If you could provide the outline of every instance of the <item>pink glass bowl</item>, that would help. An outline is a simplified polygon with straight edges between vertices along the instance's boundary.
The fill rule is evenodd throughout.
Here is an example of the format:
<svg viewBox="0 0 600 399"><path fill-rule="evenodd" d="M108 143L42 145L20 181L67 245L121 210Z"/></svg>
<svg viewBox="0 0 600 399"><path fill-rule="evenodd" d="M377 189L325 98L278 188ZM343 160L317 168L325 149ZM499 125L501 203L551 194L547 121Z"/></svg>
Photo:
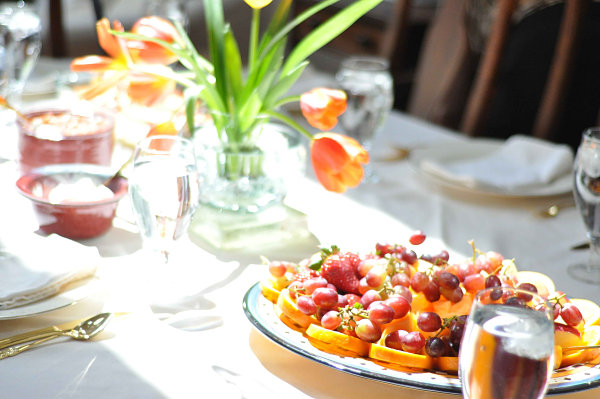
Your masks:
<svg viewBox="0 0 600 399"><path fill-rule="evenodd" d="M112 198L91 202L51 203L48 199L49 192L61 181L69 182L84 177L90 177L95 183L100 184L112 175L111 171L108 167L85 164L58 164L38 168L20 177L16 183L19 192L24 196L32 201L34 211L37 217L41 230L48 234L54 233L72 239L85 239L99 236L107 232L111 227L119 200L127 194L127 179L120 177L108 187L114 194Z"/></svg>
<svg viewBox="0 0 600 399"><path fill-rule="evenodd" d="M64 109L40 109L26 114L30 122L33 118L39 123L32 123L18 119L20 166L21 172L26 173L37 167L54 164L84 163L89 164L110 165L114 144L114 117L106 112L96 110L91 115L81 116ZM65 118L60 119L61 115L72 118L70 123L57 123L64 122ZM40 120L44 116L48 118L44 124Z"/></svg>

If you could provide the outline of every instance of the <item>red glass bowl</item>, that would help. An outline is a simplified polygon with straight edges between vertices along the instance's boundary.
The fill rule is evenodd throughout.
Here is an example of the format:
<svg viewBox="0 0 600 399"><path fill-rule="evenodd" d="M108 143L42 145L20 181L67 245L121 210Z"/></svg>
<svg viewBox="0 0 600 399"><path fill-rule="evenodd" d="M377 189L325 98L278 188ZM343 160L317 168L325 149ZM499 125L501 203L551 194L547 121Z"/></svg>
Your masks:
<svg viewBox="0 0 600 399"><path fill-rule="evenodd" d="M21 172L26 173L37 167L53 164L83 163L88 164L110 165L114 144L114 117L107 112L96 110L88 115L83 116L64 109L41 109L26 113L28 121L18 120L20 165ZM36 123L31 123L33 119Z"/></svg>
<svg viewBox="0 0 600 399"><path fill-rule="evenodd" d="M111 227L119 200L127 194L127 180L123 178L116 179L109 188L113 193L112 198L90 202L51 203L48 199L48 193L60 182L70 182L88 176L95 184L100 184L112 175L111 171L108 167L86 164L57 164L34 169L17 180L16 185L19 192L24 196L32 201L33 207L42 231L48 234L54 233L72 239L85 239L99 236L107 232Z"/></svg>

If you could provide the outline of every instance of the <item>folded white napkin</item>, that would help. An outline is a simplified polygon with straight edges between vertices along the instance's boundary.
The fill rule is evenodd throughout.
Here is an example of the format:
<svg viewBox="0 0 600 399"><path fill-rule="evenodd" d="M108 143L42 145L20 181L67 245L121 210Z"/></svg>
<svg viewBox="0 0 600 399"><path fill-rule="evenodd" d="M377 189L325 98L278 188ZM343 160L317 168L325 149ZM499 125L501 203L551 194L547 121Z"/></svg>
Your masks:
<svg viewBox="0 0 600 399"><path fill-rule="evenodd" d="M97 249L84 246L78 243L56 235L45 237L34 234L23 237L0 237L0 310L9 309L28 304L57 294L64 290L68 284L93 275L98 264L99 256Z"/></svg>
<svg viewBox="0 0 600 399"><path fill-rule="evenodd" d="M479 157L470 157L466 159L450 159L444 160L428 159L421 162L420 167L427 172L437 175L449 181L472 188L477 187L485 187L511 191L531 187L546 185L571 172L573 161L573 152L567 145L555 144L528 136L514 135L508 139L496 150Z"/></svg>

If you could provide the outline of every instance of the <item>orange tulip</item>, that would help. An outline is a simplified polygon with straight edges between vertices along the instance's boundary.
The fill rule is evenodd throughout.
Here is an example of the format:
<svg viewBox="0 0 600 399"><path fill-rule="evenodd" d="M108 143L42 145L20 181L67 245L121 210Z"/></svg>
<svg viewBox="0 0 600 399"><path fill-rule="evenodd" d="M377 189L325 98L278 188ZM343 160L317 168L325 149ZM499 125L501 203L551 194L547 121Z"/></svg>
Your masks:
<svg viewBox="0 0 600 399"><path fill-rule="evenodd" d="M76 72L89 71L121 70L128 69L119 39L110 33L111 26L107 18L103 18L96 23L96 27L99 43L102 48L109 56L104 56L92 55L75 58L71 63L71 69ZM123 25L118 21L113 21L114 31L124 32Z"/></svg>
<svg viewBox="0 0 600 399"><path fill-rule="evenodd" d="M346 102L347 98L344 91L325 88L315 88L301 95L300 104L302 113L310 125L320 130L326 131L332 129L338 122L338 116L342 114L346 109Z"/></svg>
<svg viewBox="0 0 600 399"><path fill-rule="evenodd" d="M272 2L272 0L244 0L245 2L253 8L256 9L260 9L266 6Z"/></svg>
<svg viewBox="0 0 600 399"><path fill-rule="evenodd" d="M130 32L152 38L159 39L172 44L181 42L182 40L174 25L169 21L163 18L155 16L140 18L134 25ZM178 57L172 52L157 43L146 41L142 41L128 40L127 45L132 55L132 58L138 60L148 63L167 65L177 61Z"/></svg>
<svg viewBox="0 0 600 399"><path fill-rule="evenodd" d="M146 137L155 136L163 136L167 135L171 136L175 136L179 133L175 127L175 124L171 120L152 126L146 136ZM150 144L150 148L157 151L169 151L173 145L173 141L158 138L153 140Z"/></svg>
<svg viewBox="0 0 600 399"><path fill-rule="evenodd" d="M314 136L311 142L311 158L316 177L323 186L325 188L330 191L341 193L345 192L348 187L354 187L358 185L362 179L364 174L362 164L367 164L369 161L369 154L357 141L349 137L336 133L321 133Z"/></svg>
<svg viewBox="0 0 600 399"><path fill-rule="evenodd" d="M133 102L147 106L149 106L162 99L167 95L175 91L176 85L174 81L170 79L158 76L147 74L137 74L131 73L129 77L129 84L127 88L128 95Z"/></svg>

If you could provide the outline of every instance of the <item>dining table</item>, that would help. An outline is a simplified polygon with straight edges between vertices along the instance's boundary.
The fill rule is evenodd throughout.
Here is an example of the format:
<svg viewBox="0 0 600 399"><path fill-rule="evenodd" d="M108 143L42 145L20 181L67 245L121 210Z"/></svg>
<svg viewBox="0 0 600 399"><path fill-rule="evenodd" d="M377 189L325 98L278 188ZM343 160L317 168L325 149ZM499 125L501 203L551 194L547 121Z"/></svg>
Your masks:
<svg viewBox="0 0 600 399"><path fill-rule="evenodd" d="M269 274L262 258L297 262L333 244L344 250L365 253L374 250L376 243L406 244L413 231L422 230L428 238L415 251L432 254L447 249L451 261L472 257L471 239L481 251L495 251L514 261L519 269L544 273L567 295L600 303L600 286L576 280L566 271L569 265L587 260L588 250L575 250L571 247L587 241L586 232L569 190L541 195L505 195L465 188L442 182L419 169L419 159L431 149L450 148L477 140L393 109L373 144L370 164L379 181L363 183L341 194L326 191L316 180L309 163L304 174L289 184L284 206L296 212L296 229L269 241L247 232L247 242L230 247L214 245L199 233L207 215L197 211L186 237L181 238L171 264L156 266L145 254L137 225L133 221L128 197L121 201L111 229L100 237L78 241L82 245L98 252L94 289L69 305L26 316L0 318L0 339L35 329L81 319L106 311L115 315L102 333L88 342L61 338L0 361L0 398L142 398L345 398L451 398L458 394L371 377L346 368L342 364L315 359L272 338L252 317L248 295ZM2 153L1 176L0 236L36 233L38 226L29 201L18 193L14 185L19 173L15 160ZM160 310L149 305L143 290L151 269L161 266L178 278L172 288L188 300ZM557 393L556 397L572 399L597 398L600 390L593 384L573 392ZM0 136L0 147L16 146L15 133L7 126ZM304 85L326 84L331 75L324 74L302 80ZM563 206L554 217L542 217L539 211L556 204Z"/></svg>

